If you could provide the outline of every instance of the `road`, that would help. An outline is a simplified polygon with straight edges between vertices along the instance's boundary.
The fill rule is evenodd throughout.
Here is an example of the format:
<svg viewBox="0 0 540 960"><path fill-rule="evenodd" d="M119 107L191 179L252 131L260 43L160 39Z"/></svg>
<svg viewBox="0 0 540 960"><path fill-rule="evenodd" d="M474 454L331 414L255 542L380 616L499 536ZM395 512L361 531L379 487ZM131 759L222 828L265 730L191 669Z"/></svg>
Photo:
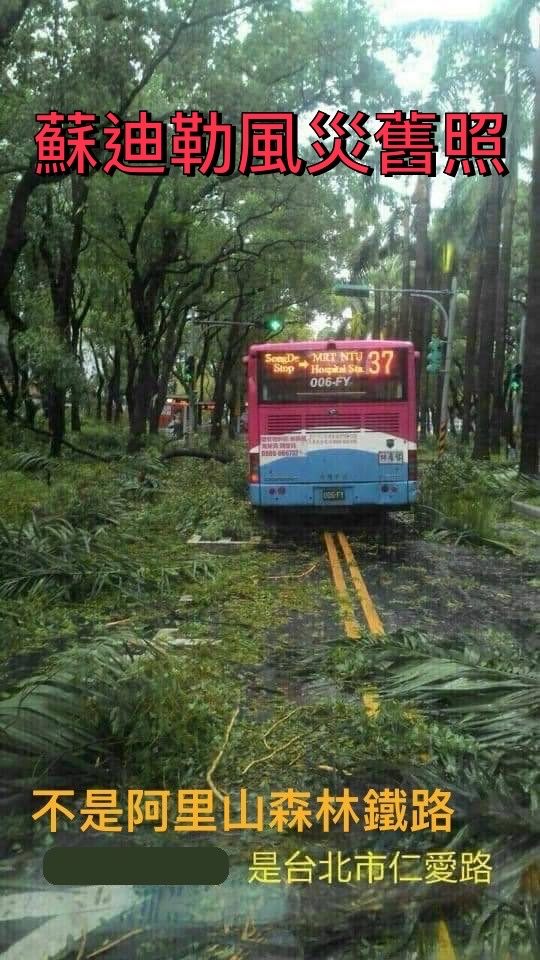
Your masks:
<svg viewBox="0 0 540 960"><path fill-rule="evenodd" d="M276 571L272 589L279 590L282 580L303 578L319 601L315 606L290 616L287 622L268 632L266 657L243 672L248 708L266 725L275 714L277 696L282 718L299 709L307 711L336 696L335 678L321 673L320 651L337 644L370 645L403 628L428 632L437 643L449 644L482 634L484 646L509 633L526 649L535 645L534 565L527 560L498 555L495 564L492 551L421 540L407 516L395 515L383 523L334 520L329 524L295 522L270 527L265 548L275 553ZM259 890L246 882L246 867L234 862L229 880L220 889L114 888L112 899L105 888L89 888L86 892L87 909L80 911L81 891L64 891L61 905L56 892L39 883L29 892L13 893L9 906L10 923L0 923L5 960L21 960L35 953L40 937L46 936L52 958L64 957L68 934L76 943L85 936L85 958L109 944L102 954L114 960L133 957L181 959L185 956L222 957L228 960L303 958L365 956L351 953L358 932L352 920L335 930L328 918L328 899L339 912L341 899L348 902L349 892L283 887ZM431 924L434 946L433 960L463 960L454 942L456 922L441 917ZM378 716L382 702L376 684L367 683L358 690L358 707L372 720ZM13 920L18 915L32 918L24 938ZM334 782L343 783L343 773L335 770ZM319 767L330 775L333 767L323 762ZM200 945L190 952L194 940Z"/></svg>

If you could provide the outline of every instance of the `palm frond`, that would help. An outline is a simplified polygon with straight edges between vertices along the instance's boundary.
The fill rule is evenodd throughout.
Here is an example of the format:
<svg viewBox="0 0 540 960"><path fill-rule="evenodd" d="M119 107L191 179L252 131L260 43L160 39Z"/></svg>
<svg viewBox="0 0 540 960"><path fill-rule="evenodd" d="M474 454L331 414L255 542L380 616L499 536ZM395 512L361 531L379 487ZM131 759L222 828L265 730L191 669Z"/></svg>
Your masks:
<svg viewBox="0 0 540 960"><path fill-rule="evenodd" d="M2 734L0 752L0 805L9 805L18 799L27 803L30 790L37 783L51 787L62 782L62 777L73 775L78 777L95 775L97 757L103 765L107 763L108 749L96 718L99 713L112 709L115 704L117 685L134 659L125 638L100 641L85 649L78 647L53 658L49 671L30 677L16 693L0 702L0 730Z"/></svg>
<svg viewBox="0 0 540 960"><path fill-rule="evenodd" d="M56 465L53 461L39 453L22 451L15 454L10 457L8 463L8 468L28 473L43 473L53 470Z"/></svg>
<svg viewBox="0 0 540 960"><path fill-rule="evenodd" d="M57 599L71 600L83 597L94 597L106 590L113 590L127 595L138 594L153 583L141 565L137 565L126 551L124 543L116 536L114 543L106 537L103 526L93 530L73 526L68 520L51 518L39 519L35 517L16 529L0 522L0 597L13 599L22 596L34 597L45 593Z"/></svg>

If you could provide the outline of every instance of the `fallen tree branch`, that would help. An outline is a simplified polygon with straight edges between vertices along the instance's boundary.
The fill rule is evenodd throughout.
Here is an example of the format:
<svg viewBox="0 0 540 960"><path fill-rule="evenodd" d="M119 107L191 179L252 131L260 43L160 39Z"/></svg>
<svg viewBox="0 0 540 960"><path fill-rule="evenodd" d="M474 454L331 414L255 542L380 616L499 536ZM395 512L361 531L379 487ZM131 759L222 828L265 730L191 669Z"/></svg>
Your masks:
<svg viewBox="0 0 540 960"><path fill-rule="evenodd" d="M83 960L86 946L87 936L86 930L82 936L81 941L77 955L76 960Z"/></svg>
<svg viewBox="0 0 540 960"><path fill-rule="evenodd" d="M232 463L232 457L223 454L213 453L208 451L189 448L180 448L164 452L159 459L164 462L171 459L179 457L188 457L206 460L215 460L224 464ZM101 455L89 450L83 449L76 446L69 441L63 438L60 443L73 451L80 454L105 463L112 463L119 459L118 457ZM33 433L47 439L52 439L52 434L45 430L32 426L19 417L17 417L17 422L24 428L29 430Z"/></svg>
<svg viewBox="0 0 540 960"><path fill-rule="evenodd" d="M91 960L96 957L100 956L109 951L120 944L133 937L139 935L145 931L145 928L137 928L112 941L107 941L102 947L87 955L86 960Z"/></svg>
<svg viewBox="0 0 540 960"><path fill-rule="evenodd" d="M276 721L262 734L262 738L264 743L268 750L272 749L270 745L267 741L268 735L281 724L303 708L302 706L298 706L292 710L284 716L280 718Z"/></svg>
<svg viewBox="0 0 540 960"><path fill-rule="evenodd" d="M240 711L240 705L238 704L232 714L226 730L224 740L222 746L213 761L206 775L206 780L212 791L220 800L223 805L224 803L224 796L216 786L212 778L212 775L215 771L225 751L233 726Z"/></svg>
<svg viewBox="0 0 540 960"><path fill-rule="evenodd" d="M215 460L222 463L227 464L232 462L232 457L207 451L188 448L181 448L178 449L167 451L160 456L161 461L166 461L178 457L189 457L207 460Z"/></svg>
<svg viewBox="0 0 540 960"><path fill-rule="evenodd" d="M298 734L283 744L277 747L270 753L264 756L256 758L248 763L245 768L241 771L241 775L244 775L254 766L274 757L277 754L285 750L294 743L302 738L303 734Z"/></svg>
<svg viewBox="0 0 540 960"><path fill-rule="evenodd" d="M106 457L85 449L80 448L74 445L69 441L63 438L60 443L73 451L99 461L107 463L111 463L116 458ZM16 417L17 421L23 428L28 430L37 435L48 439L52 439L52 434L45 430L32 426L19 417Z"/></svg>
<svg viewBox="0 0 540 960"><path fill-rule="evenodd" d="M309 567L304 571L299 574L286 574L284 575L270 576L266 578L272 580L283 579L300 579L308 575L319 565L319 561L316 561Z"/></svg>

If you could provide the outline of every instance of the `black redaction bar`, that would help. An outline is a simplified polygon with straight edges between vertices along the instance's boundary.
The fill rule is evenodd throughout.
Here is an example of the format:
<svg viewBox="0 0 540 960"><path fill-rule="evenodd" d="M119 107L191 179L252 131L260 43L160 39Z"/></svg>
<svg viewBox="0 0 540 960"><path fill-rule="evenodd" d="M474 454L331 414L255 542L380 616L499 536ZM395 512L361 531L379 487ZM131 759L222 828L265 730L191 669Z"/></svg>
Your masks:
<svg viewBox="0 0 540 960"><path fill-rule="evenodd" d="M138 846L116 847L53 847L45 853L43 861L43 875L49 883L57 885L153 885L219 885L227 879L229 872L229 859L225 851L215 845L193 847L148 847Z"/></svg>

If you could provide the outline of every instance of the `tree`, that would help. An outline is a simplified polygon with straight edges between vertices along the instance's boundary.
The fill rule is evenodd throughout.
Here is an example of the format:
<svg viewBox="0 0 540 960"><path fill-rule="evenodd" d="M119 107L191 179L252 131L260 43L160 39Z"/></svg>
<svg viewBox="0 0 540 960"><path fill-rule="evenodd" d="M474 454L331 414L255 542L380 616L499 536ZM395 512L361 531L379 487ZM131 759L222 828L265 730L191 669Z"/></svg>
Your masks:
<svg viewBox="0 0 540 960"><path fill-rule="evenodd" d="M530 213L530 230L527 311L523 373L522 422L522 434L520 464L520 470L527 474L537 474L539 470L540 408L540 391L538 387L538 372L540 368L540 49L536 48L533 55L533 66L535 82L534 134Z"/></svg>
<svg viewBox="0 0 540 960"><path fill-rule="evenodd" d="M499 267L499 252L502 185L499 177L491 177L487 187L486 229L485 240L484 266L486 282L482 284L479 306L478 375L478 395L476 428L472 455L477 459L488 459L490 451L490 404L492 389L493 359L493 346L497 297L497 279Z"/></svg>

